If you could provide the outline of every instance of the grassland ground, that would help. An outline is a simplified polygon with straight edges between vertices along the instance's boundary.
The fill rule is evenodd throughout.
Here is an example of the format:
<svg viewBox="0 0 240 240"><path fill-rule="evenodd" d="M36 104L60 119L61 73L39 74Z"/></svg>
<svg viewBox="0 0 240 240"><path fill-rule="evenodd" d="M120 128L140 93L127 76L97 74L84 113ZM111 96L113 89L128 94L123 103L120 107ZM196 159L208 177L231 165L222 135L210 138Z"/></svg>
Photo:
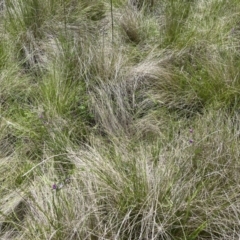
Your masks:
<svg viewBox="0 0 240 240"><path fill-rule="evenodd" d="M240 238L240 180L239 175L240 163L240 3L236 0L158 0L1 0L0 5L0 224L0 239L7 240L76 240L80 239L91 240L203 240L207 239L235 240Z"/></svg>

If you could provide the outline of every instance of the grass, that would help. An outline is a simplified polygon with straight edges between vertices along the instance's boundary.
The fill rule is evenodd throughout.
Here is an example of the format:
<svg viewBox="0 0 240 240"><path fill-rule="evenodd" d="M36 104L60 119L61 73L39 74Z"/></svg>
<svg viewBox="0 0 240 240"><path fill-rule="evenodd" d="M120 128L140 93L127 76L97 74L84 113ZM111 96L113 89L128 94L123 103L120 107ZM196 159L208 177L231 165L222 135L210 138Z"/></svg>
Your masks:
<svg viewBox="0 0 240 240"><path fill-rule="evenodd" d="M0 19L0 184L0 238L5 240L80 239L117 239L121 240L142 239L180 240L211 239L238 239L240 235L239 174L240 101L239 44L240 39L239 26L240 4L235 0L229 1L213 0L209 1L165 0L159 1L147 0L143 1L105 0L78 1L66 0L41 0L13 1L7 0L1 4Z"/></svg>

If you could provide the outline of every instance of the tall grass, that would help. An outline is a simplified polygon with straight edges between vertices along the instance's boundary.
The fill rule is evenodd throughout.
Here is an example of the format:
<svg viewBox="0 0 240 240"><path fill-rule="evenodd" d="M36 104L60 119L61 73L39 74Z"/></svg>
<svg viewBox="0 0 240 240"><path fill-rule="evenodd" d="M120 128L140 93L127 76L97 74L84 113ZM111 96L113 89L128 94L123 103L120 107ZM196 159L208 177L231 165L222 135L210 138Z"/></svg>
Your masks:
<svg viewBox="0 0 240 240"><path fill-rule="evenodd" d="M1 6L0 19L0 183L0 238L8 240L58 239L129 239L187 239L238 239L240 235L239 212L239 136L240 79L239 70L239 19L240 4L236 0L228 1L213 0L209 1L165 0L159 1L87 0L41 1L37 0L15 1L6 0Z"/></svg>

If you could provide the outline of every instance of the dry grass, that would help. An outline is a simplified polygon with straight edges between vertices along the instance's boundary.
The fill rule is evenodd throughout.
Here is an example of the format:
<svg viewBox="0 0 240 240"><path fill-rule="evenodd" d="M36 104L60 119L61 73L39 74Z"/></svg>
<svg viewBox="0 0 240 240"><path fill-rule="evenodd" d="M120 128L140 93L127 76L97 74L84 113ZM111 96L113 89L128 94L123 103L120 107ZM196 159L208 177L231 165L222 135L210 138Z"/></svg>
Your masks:
<svg viewBox="0 0 240 240"><path fill-rule="evenodd" d="M238 21L240 6L237 1L166 1L104 1L74 1L44 0L10 1L6 0L0 16L0 31L2 38L0 47L0 238L16 240L45 239L90 239L137 239L142 240L169 239L238 239L240 230L239 217L240 208L239 203L239 106L239 50Z"/></svg>

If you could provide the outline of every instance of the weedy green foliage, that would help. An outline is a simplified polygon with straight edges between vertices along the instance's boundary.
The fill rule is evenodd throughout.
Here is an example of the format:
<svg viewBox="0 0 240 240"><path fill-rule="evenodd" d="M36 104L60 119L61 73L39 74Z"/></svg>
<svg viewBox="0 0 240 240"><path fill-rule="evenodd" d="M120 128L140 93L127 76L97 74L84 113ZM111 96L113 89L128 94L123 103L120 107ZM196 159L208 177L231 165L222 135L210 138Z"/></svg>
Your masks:
<svg viewBox="0 0 240 240"><path fill-rule="evenodd" d="M136 239L187 240L202 239L238 239L240 230L239 218L240 208L239 203L240 77L240 32L239 16L240 5L237 0L228 1L214 0L207 1L173 0L154 1L150 0L41 0L6 0L1 2L0 22L0 238L8 240L79 239L112 239L127 240Z"/></svg>

